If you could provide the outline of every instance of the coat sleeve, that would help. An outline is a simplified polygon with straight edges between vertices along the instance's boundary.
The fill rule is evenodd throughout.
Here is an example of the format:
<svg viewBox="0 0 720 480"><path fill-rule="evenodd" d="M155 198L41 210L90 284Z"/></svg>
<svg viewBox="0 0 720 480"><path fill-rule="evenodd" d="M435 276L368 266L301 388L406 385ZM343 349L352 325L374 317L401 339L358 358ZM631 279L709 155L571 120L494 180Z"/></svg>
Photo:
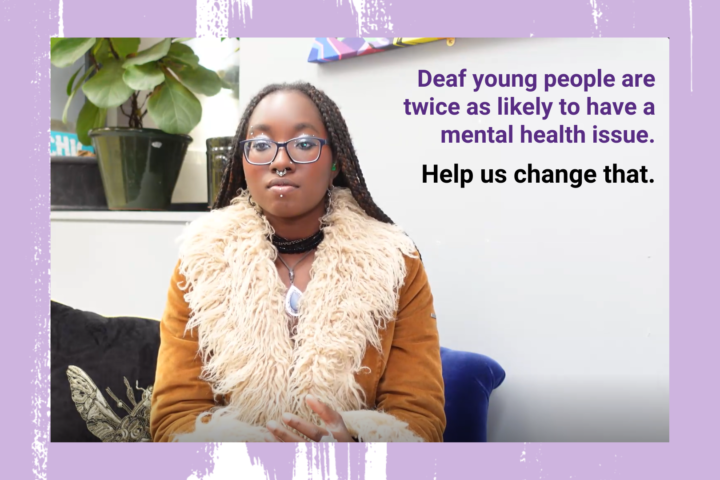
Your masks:
<svg viewBox="0 0 720 480"><path fill-rule="evenodd" d="M190 310L184 298L184 292L177 286L186 280L180 273L178 264L173 273L169 290L166 307L160 325L160 341L155 382L153 390L151 409L151 435L155 442L171 441L174 434L192 431L195 421L201 413L211 410L215 405L211 388L208 383L200 379L202 363L198 353L197 331L185 332L185 328L189 318Z"/></svg>
<svg viewBox="0 0 720 480"><path fill-rule="evenodd" d="M179 271L179 262L173 274L168 294L167 304L160 325L160 345L158 356L156 375L151 404L150 432L154 442L180 441L201 442L236 441L265 441L268 433L266 429L254 426L235 420L231 416L223 415L222 409L216 407L211 386L200 378L203 363L198 353L198 339L196 330L185 332L190 313L190 308L184 298L184 292L178 284L184 285L185 279Z"/></svg>
<svg viewBox="0 0 720 480"><path fill-rule="evenodd" d="M376 398L376 411L344 412L343 417L351 433L355 432L368 441L419 441L442 442L446 421L444 410L444 387L440 354L440 346L431 291L422 262L418 259L406 258L407 270L406 280L401 292L392 342L384 372L379 381Z"/></svg>

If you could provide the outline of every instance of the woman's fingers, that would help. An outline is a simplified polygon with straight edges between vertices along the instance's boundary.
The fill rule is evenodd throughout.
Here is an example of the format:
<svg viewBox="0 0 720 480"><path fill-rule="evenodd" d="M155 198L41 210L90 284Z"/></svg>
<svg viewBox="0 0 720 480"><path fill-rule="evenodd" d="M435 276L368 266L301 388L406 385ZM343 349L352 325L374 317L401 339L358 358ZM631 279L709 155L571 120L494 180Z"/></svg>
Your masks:
<svg viewBox="0 0 720 480"><path fill-rule="evenodd" d="M289 413L285 413L282 418L284 423L288 426L296 430L305 435L310 439L318 443L323 436L327 435L327 431L325 429L311 423L296 416Z"/></svg>
<svg viewBox="0 0 720 480"><path fill-rule="evenodd" d="M289 413L283 414L283 422L290 428L295 430L313 441L319 442L323 437L331 435L337 442L351 442L355 441L348 431L340 414L332 408L321 401L312 395L306 395L306 401L309 407L321 418L326 428L320 427L297 416ZM308 440L293 432L274 421L270 421L267 425L268 429L277 440L283 442L304 442Z"/></svg>
<svg viewBox="0 0 720 480"><path fill-rule="evenodd" d="M336 411L312 395L306 395L306 401L308 405L323 421L327 429L338 442L353 442L355 441L348 431L340 414Z"/></svg>
<svg viewBox="0 0 720 480"><path fill-rule="evenodd" d="M283 442L306 442L307 440L283 427L275 421L271 421L267 423L267 428L278 441Z"/></svg>

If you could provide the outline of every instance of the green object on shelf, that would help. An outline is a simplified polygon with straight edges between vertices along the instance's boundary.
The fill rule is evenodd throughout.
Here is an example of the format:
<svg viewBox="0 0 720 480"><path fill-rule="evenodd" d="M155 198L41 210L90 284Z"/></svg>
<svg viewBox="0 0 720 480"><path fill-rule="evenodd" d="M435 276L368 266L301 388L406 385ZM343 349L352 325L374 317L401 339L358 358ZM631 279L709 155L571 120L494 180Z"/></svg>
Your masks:
<svg viewBox="0 0 720 480"><path fill-rule="evenodd" d="M89 134L98 157L101 176L107 199L109 210L166 210L170 205L173 193L188 146L193 139L188 135L170 134L154 129L105 128L92 130Z"/></svg>
<svg viewBox="0 0 720 480"><path fill-rule="evenodd" d="M223 174L229 160L232 148L233 137L217 137L207 139L206 143L207 167L208 205L212 207L219 193Z"/></svg>

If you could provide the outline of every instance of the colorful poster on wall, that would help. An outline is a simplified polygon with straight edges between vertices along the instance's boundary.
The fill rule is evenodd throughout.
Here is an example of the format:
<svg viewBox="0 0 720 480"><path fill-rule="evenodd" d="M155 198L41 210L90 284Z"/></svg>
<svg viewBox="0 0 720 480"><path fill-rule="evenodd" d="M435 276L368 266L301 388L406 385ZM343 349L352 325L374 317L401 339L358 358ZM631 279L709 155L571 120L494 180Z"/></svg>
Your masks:
<svg viewBox="0 0 720 480"><path fill-rule="evenodd" d="M93 147L81 144L76 134L63 132L51 131L50 146L50 156L78 156L80 150L94 152Z"/></svg>
<svg viewBox="0 0 720 480"><path fill-rule="evenodd" d="M378 53L394 49L442 40L443 38L362 38L338 37L326 37L324 38L315 38L308 60L308 62L315 63L325 63L369 54Z"/></svg>

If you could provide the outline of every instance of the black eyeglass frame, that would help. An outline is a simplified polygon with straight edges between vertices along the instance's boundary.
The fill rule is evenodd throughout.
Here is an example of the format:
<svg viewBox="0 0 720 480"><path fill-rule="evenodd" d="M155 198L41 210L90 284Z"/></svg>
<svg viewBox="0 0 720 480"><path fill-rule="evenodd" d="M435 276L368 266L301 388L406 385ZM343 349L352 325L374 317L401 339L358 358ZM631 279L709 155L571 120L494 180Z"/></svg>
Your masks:
<svg viewBox="0 0 720 480"><path fill-rule="evenodd" d="M323 147L328 144L328 140L309 135L304 135L302 136L293 138L283 142L277 142L267 138L259 138L247 139L239 142L238 145L241 149L243 156L248 163L248 164L256 166L262 166L271 165L276 159L281 147L285 149L291 162L295 164L309 164L317 162L321 156ZM303 139L312 139L320 142L320 146L317 158L315 160L306 162L299 162L292 158L292 156L286 146L293 141L301 140ZM250 161L245 150L245 144L257 141L263 141L275 144L276 146L276 151L271 161L266 163L254 163Z"/></svg>

